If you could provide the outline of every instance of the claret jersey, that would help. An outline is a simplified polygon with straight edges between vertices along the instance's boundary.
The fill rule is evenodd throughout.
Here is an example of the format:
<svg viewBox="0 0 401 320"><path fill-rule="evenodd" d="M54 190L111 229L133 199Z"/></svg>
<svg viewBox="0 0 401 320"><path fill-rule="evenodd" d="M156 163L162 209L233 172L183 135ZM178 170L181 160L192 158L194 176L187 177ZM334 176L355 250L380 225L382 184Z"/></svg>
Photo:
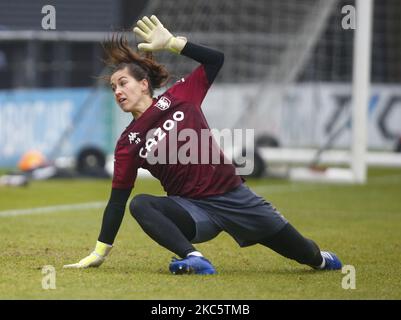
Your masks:
<svg viewBox="0 0 401 320"><path fill-rule="evenodd" d="M119 138L115 150L114 174L112 184L113 188L126 189L133 187L139 168L147 169L156 178L160 181L167 195L176 195L191 198L201 198L225 193L242 184L242 178L235 174L235 167L226 158L213 139L209 139L209 143L205 144L205 132L209 132L209 127L201 108L201 104L210 86L204 66L200 65L189 75L176 83L169 89L158 97L153 99L153 103L137 120L133 120Z"/></svg>

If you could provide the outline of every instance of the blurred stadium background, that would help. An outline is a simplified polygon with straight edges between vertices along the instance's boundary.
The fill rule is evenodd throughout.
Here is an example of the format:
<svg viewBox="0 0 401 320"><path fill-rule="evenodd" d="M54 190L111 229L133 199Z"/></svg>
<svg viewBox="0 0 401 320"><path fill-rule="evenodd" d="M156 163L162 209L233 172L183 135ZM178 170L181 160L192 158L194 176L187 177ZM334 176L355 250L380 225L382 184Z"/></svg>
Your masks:
<svg viewBox="0 0 401 320"><path fill-rule="evenodd" d="M106 84L96 79L103 71L101 42L113 31L131 29L137 18L145 14L157 14L174 33L188 36L191 40L223 50L226 57L225 65L203 106L211 128L255 128L257 147L266 147L340 149L349 149L353 141L349 123L353 75L354 29L345 30L342 25L345 14L341 9L347 5L355 6L355 1L336 0L204 1L82 1L52 1L56 11L56 30L43 30L41 22L45 15L41 11L46 2L17 0L12 2L1 0L0 5L0 167L15 167L23 154L30 150L37 150L60 167L77 167L83 172L110 163L115 141L131 116L122 114L114 104L112 95ZM395 0L374 1L371 66L371 88L368 124L368 146L370 150L400 152L401 120L399 85L401 78L400 2ZM160 53L157 58L166 64L177 79L189 72L195 65L191 60ZM293 162L297 155L292 153L283 157L259 153L255 157L255 176L263 175L269 162ZM301 158L300 162L324 161L325 152L317 152ZM350 158L330 159L325 164L332 162L348 166ZM391 165L399 165L399 159L390 160ZM130 39L135 46L135 38L129 34Z"/></svg>
<svg viewBox="0 0 401 320"><path fill-rule="evenodd" d="M0 187L0 238L2 244L0 298L62 298L216 299L314 298L341 299L400 298L399 262L399 231L401 227L400 177L401 125L401 6L400 0L377 0L373 2L369 91L365 106L368 154L362 153L361 166L370 166L365 184L316 185L269 178L291 176L288 169L301 165L306 166L330 167L352 167L351 149L355 142L352 117L355 77L355 30L342 28L344 6L357 4L351 0L126 0L12 1L0 0L0 177L0 185L30 185L26 188ZM98 270L86 270L78 275L61 269L62 264L73 262L90 252L98 234L103 211L109 192L113 148L118 137L132 117L119 111L107 84L96 78L103 73L101 42L115 31L126 30L132 45L137 43L130 31L134 23L145 14L155 14L173 33L183 35L196 42L220 49L225 52L225 64L204 102L203 109L211 128L251 128L255 130L256 146L253 175L264 179L247 181L254 191L272 201L294 225L325 247L338 252L345 263L355 265L357 272L357 290L344 290L341 286L341 273L316 273L256 246L240 252L227 234L200 246L216 264L220 274L215 279L176 279L168 274L166 267L171 254L153 243L132 219L122 226L112 258ZM155 56L167 65L173 75L172 83L193 69L197 64L185 58L162 53ZM41 267L49 264L57 267L57 290L51 292L41 289ZM56 30L43 30L41 23L43 18L42 7L49 4L56 8ZM134 193L164 194L159 184L151 179L143 179L136 186ZM21 167L25 169L29 180L16 178ZM378 151L386 157L369 157ZM90 176L106 180L79 179ZM45 179L58 176L63 179Z"/></svg>

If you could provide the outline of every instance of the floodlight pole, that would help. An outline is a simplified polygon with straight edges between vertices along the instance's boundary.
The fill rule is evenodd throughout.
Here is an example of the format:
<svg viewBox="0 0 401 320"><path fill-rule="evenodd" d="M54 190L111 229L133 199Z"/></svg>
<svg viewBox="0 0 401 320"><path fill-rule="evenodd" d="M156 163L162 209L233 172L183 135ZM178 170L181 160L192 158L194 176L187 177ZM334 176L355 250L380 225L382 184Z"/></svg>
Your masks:
<svg viewBox="0 0 401 320"><path fill-rule="evenodd" d="M356 0L356 26L354 42L353 70L352 115L352 152L351 168L354 175L355 182L362 184L366 182L367 174L366 154L367 150L367 129L368 107L370 96L369 90L370 84L371 51L372 21L373 0Z"/></svg>

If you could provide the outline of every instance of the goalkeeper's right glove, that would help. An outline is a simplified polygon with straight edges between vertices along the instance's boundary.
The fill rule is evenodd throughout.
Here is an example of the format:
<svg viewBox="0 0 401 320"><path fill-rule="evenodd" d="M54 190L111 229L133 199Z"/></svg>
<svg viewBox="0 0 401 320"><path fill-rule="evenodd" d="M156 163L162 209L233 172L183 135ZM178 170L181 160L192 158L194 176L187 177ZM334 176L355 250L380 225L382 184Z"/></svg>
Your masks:
<svg viewBox="0 0 401 320"><path fill-rule="evenodd" d="M77 263L73 264L64 265L63 268L79 268L98 267L103 263L107 255L108 255L112 248L112 246L101 242L99 241L98 240L94 251L88 256L84 258Z"/></svg>
<svg viewBox="0 0 401 320"><path fill-rule="evenodd" d="M188 40L184 37L176 37L171 34L163 25L156 16L152 15L150 19L146 16L137 22L137 27L133 28L134 33L144 39L146 43L141 43L138 45L138 49L144 51L152 51L167 50L177 54L179 54L184 47Z"/></svg>

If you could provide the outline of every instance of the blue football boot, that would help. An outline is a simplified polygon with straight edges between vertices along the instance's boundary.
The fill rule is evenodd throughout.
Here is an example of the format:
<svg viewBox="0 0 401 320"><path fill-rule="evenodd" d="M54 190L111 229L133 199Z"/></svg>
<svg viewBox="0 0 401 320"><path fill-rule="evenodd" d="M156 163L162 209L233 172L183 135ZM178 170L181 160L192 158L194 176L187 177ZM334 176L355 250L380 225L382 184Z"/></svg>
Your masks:
<svg viewBox="0 0 401 320"><path fill-rule="evenodd" d="M325 261L325 266L321 269L324 270L338 270L342 268L342 264L338 257L334 254L335 253L325 251L321 251L321 254L323 258Z"/></svg>
<svg viewBox="0 0 401 320"><path fill-rule="evenodd" d="M208 275L217 273L211 263L206 258L202 257L194 256L190 255L183 259L179 259L173 258L169 266L170 272L176 275L187 274L195 274Z"/></svg>

